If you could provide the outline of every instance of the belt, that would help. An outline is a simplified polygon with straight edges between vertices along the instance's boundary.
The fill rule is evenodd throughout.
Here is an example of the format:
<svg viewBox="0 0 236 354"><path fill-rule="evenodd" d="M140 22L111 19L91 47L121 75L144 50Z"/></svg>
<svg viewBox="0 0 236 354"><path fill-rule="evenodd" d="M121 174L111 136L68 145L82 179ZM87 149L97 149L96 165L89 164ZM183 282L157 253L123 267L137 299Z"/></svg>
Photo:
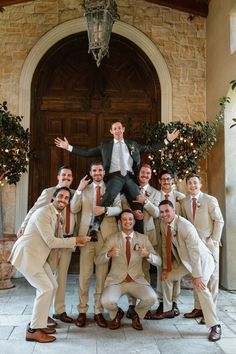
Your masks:
<svg viewBox="0 0 236 354"><path fill-rule="evenodd" d="M63 238L69 238L74 236L74 234L65 234L64 233Z"/></svg>

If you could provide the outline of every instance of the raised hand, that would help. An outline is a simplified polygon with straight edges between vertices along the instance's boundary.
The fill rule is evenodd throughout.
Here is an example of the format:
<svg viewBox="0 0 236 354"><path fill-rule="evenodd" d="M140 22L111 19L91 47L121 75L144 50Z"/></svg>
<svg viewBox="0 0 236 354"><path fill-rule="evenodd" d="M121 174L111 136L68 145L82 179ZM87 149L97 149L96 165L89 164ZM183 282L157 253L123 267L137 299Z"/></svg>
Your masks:
<svg viewBox="0 0 236 354"><path fill-rule="evenodd" d="M68 140L64 137L64 140L61 139L57 137L54 141L56 146L63 149L67 150L69 145L69 144Z"/></svg>
<svg viewBox="0 0 236 354"><path fill-rule="evenodd" d="M86 175L86 176L82 178L80 182L78 187L77 188L78 191L83 191L91 181L91 179L87 179L88 175Z"/></svg>
<svg viewBox="0 0 236 354"><path fill-rule="evenodd" d="M176 129L171 133L170 134L168 130L167 133L167 139L170 143L171 142L177 138L180 132L180 131Z"/></svg>

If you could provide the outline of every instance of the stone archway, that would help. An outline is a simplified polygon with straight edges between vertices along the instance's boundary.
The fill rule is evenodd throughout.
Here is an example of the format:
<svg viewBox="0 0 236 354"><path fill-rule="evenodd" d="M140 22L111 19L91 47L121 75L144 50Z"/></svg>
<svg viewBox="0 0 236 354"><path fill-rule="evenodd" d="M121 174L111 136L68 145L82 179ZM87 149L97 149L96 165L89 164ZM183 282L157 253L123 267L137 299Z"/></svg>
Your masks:
<svg viewBox="0 0 236 354"><path fill-rule="evenodd" d="M84 17L79 19L71 20L59 25L50 31L41 38L32 49L25 61L21 74L19 86L19 112L24 118L23 122L24 127L29 127L30 123L30 118L31 84L33 75L38 64L41 59L51 46L58 42L60 40L72 34L87 30ZM172 90L170 74L166 64L161 54L158 49L150 39L144 34L135 28L127 24L117 20L113 28L113 32L125 37L133 42L144 51L144 52L149 58L157 72L160 82L162 99L161 100L161 105L162 109L161 114L161 120L167 124L172 116ZM15 229L18 229L27 212L28 177L28 174L25 174L17 185L16 192L16 208Z"/></svg>

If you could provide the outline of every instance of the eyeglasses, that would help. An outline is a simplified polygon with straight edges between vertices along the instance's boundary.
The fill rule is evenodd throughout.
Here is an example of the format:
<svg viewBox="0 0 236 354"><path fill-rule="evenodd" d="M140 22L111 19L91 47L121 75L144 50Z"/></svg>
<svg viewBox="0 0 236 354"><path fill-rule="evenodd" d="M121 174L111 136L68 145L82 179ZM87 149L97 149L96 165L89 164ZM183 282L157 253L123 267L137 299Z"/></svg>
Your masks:
<svg viewBox="0 0 236 354"><path fill-rule="evenodd" d="M171 178L161 178L161 181L165 181L169 182L173 179Z"/></svg>

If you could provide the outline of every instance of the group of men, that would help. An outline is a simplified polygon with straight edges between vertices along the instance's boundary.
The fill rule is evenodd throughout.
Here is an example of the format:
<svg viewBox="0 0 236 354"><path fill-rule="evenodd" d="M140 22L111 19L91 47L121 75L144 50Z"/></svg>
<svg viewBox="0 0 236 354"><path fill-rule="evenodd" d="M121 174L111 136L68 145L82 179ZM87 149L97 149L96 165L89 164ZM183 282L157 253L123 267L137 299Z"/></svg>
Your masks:
<svg viewBox="0 0 236 354"><path fill-rule="evenodd" d="M186 180L189 197L172 188L173 176L166 170L159 175L160 191L149 185L152 173L151 167L146 164L140 166L140 153L159 149L171 143L178 135L178 130L167 134L167 139L162 143L150 146L142 146L133 141L124 140L125 128L121 122L114 122L111 127L110 132L114 138L111 142L92 149L83 149L70 146L66 138L54 140L57 146L84 156L101 156L103 161L96 161L91 164L89 175L81 180L76 191L69 188L73 180L72 171L69 166L63 166L58 173L58 185L44 190L33 207L28 213L18 233L19 238L13 249L10 260L36 289L36 296L31 321L26 330L26 340L48 343L55 340L56 319L82 327L86 326L89 288L95 264L96 274L96 281L94 297L94 319L99 327L107 327L108 323L103 314L104 308L109 311L111 320L109 327L113 330L120 328L124 312L118 305L119 298L126 293L129 299L129 306L126 316L131 319L133 328L137 330L143 329L140 319L158 320L175 317L180 313L177 304L180 291L180 280L186 274L192 274L194 290L194 311L183 315L187 318L202 317L202 321L210 328L209 341L215 341L221 338L221 328L216 312L216 304L219 282L219 246L222 229L224 223L217 200L213 197L201 192L201 178L196 175L189 175ZM76 245L80 247L80 261L78 317L75 321L67 315L65 305L66 280L72 252ZM149 269L151 264L157 267L157 293L151 288ZM159 305L156 311L149 311L155 303L158 297ZM48 316L51 303L53 304L53 318ZM103 180L106 175L107 183ZM32 256L34 261L31 267Z"/></svg>

